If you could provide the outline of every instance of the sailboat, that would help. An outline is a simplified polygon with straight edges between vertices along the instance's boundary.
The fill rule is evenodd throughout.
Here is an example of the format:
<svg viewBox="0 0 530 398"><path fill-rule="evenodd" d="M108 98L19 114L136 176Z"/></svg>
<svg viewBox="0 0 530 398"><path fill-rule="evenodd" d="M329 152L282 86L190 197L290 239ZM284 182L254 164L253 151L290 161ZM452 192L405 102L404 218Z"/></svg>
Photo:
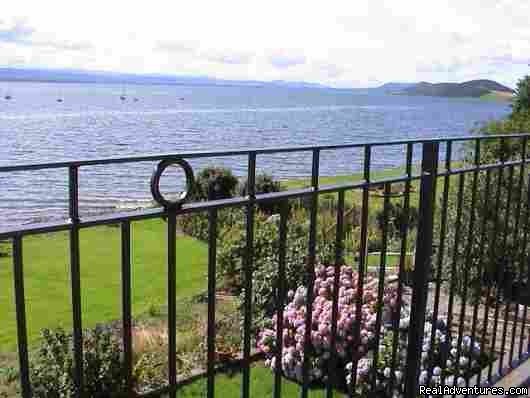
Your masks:
<svg viewBox="0 0 530 398"><path fill-rule="evenodd" d="M6 90L4 97L5 100L10 100L12 99L12 95L9 92L9 88L7 85Z"/></svg>
<svg viewBox="0 0 530 398"><path fill-rule="evenodd" d="M61 91L60 89L58 97L56 101L60 103L64 102L63 101L62 89Z"/></svg>
<svg viewBox="0 0 530 398"><path fill-rule="evenodd" d="M120 96L120 100L125 101L127 99L125 89L125 87L122 87L122 94Z"/></svg>

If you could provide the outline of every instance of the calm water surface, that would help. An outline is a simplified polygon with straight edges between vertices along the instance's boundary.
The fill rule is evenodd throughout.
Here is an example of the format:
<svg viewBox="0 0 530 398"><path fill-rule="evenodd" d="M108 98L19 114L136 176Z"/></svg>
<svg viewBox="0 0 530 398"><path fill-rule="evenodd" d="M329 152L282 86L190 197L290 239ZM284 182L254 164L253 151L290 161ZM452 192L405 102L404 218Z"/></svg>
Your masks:
<svg viewBox="0 0 530 398"><path fill-rule="evenodd" d="M126 86L126 102L119 98L125 88L116 85L24 83L0 83L0 165L73 159L132 155L149 153L316 144L338 144L350 142L427 137L467 135L479 122L501 117L509 112L508 104L469 99L454 99L382 95L358 91L340 90L233 87ZM0 174L0 227L42 220L67 218L67 170ZM80 202L82 215L139 207L150 203L149 180L154 164L148 162L128 165L80 168ZM308 176L310 172L310 153L258 157L258 168L281 178ZM362 165L359 149L322 153L321 170L322 175L346 174L358 171ZM401 165L404 160L404 147L394 147L376 151L373 156L374 167L380 168ZM239 175L246 174L246 159L240 158L190 162L196 170L208 163L229 166ZM2 100L7 91L14 97L11 101Z"/></svg>

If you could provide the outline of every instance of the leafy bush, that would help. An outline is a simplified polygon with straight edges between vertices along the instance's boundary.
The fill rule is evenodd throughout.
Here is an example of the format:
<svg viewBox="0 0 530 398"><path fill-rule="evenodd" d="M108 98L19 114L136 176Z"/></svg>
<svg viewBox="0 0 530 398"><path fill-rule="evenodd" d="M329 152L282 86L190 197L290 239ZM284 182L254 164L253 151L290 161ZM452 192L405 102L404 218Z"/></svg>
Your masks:
<svg viewBox="0 0 530 398"><path fill-rule="evenodd" d="M213 200L230 198L234 196L238 183L238 179L233 174L230 169L218 167L207 167L199 172L195 179L192 196L195 200Z"/></svg>
<svg viewBox="0 0 530 398"><path fill-rule="evenodd" d="M125 373L122 360L122 353L119 343L108 329L102 328L96 328L85 333L83 346L84 352L84 360L83 365L85 390L90 397L126 397L126 386ZM34 396L45 398L74 397L76 390L73 377L74 373L73 346L72 336L61 329L54 331L44 329L42 333L42 343L38 351L37 358L32 364L32 373L31 377Z"/></svg>
<svg viewBox="0 0 530 398"><path fill-rule="evenodd" d="M364 285L360 331L361 339L361 346L354 346L354 337L356 313L358 275L348 266L342 266L340 270L338 300L339 311L338 315L336 349L338 357L338 367L343 375L346 364L352 359L364 357L373 344L376 332L377 297L378 279L368 276ZM315 269L314 295L310 355L310 380L314 382L326 380L328 374L329 360L331 356L331 324L333 287L335 272L334 267L320 265ZM284 322L282 361L281 367L286 376L302 382L302 367L304 346L306 302L307 289L303 285L289 292L289 301L284 311ZM273 370L276 366L274 355L278 346L276 342L276 314L266 327L261 331L258 342L258 348L269 356L269 363ZM396 308L396 297L397 285L385 285L383 299L384 304L383 323L390 321L393 312Z"/></svg>
<svg viewBox="0 0 530 398"><path fill-rule="evenodd" d="M122 346L110 327L99 326L93 329L85 331L83 338L83 370L84 386L87 396L97 398L118 397L128 397ZM73 346L72 335L67 333L62 329L52 330L45 329L41 331L42 341L36 356L31 362L31 379L34 398L66 398L75 396ZM164 383L157 366L147 354L139 357L133 365L133 387L140 389L161 387Z"/></svg>
<svg viewBox="0 0 530 398"><path fill-rule="evenodd" d="M448 282L455 286L457 293L462 293L466 286L476 300L483 295L485 288L499 288L502 296L506 298L513 295L515 280L527 280L526 272L521 273L521 268L527 267L521 262L524 255L528 255L528 244L526 253L521 253L524 246L524 220L528 199L527 192L528 182L525 176L521 179L521 168L515 166L511 180L509 168L492 170L489 188L486 184L486 172L479 173L477 183L476 204L472 211L471 204L473 192L473 177L469 174L464 183L461 223L461 239L455 243L455 227L448 228L446 239L446 252L444 256L444 269L451 278ZM521 139L514 138L502 140L483 140L481 147L481 164L489 164L521 159L523 148ZM477 131L482 134L502 135L530 132L530 110L525 110L519 107L506 119L489 122ZM455 226L457 215L457 181L452 186L448 209L448 225ZM465 166L472 167L475 147L471 146L466 149ZM469 227L473 210L475 219L473 230ZM471 245L468 257L468 234L471 234ZM530 153L530 144L526 149L527 158ZM452 274L453 262L456 266L456 273ZM511 205L508 207L508 196L511 196ZM484 240L482 240L482 225L484 225ZM499 201L497 206L497 190L499 190ZM523 98L518 91L519 100ZM509 218L506 214L509 207Z"/></svg>
<svg viewBox="0 0 530 398"><path fill-rule="evenodd" d="M209 237L208 233L209 217L207 212L198 212L200 213L188 214L178 217L177 222L180 229L186 234L200 240L207 242ZM219 233L223 236L224 231L237 226L241 226L241 223L244 218L244 210L240 208L232 208L228 209L219 210L217 220Z"/></svg>
<svg viewBox="0 0 530 398"><path fill-rule="evenodd" d="M253 321L255 325L260 325L264 319L271 315L275 308L278 284L279 242L279 234L278 217L272 216L268 218L258 215L255 221L253 247L253 268L252 283ZM240 226L228 229L220 233L217 263L218 280L222 280L225 286L235 293L240 293L244 298L244 264L246 252L246 232L242 221ZM293 288L302 283L306 282L309 233L309 224L301 213L291 213L288 224L286 247L285 269L286 275L285 283L288 288ZM320 259L328 260L333 254L334 244L319 234L317 241L317 254Z"/></svg>
<svg viewBox="0 0 530 398"><path fill-rule="evenodd" d="M458 341L456 337L451 338L451 331L447 328L446 319L439 319L434 327L434 333L433 346L431 347L431 334L433 329L432 320L425 321L418 384L434 387L442 385L462 387L466 385L466 380L490 362L489 356L482 350L479 342L473 341L469 335L462 336L460 350L458 350ZM356 373L357 379L356 392L362 396L368 395L371 391L371 380L375 375L376 381L376 395L384 397L404 397L404 376L406 372L406 353L408 342L408 332L405 326L397 333L398 339L396 361L396 369L392 375L392 356L394 331L386 326L383 330L379 348L378 363L374 364L373 359L368 356L363 357L358 363ZM346 381L349 386L352 380L353 362L346 364ZM400 325L406 326L409 318L401 318ZM432 376L429 381L429 371Z"/></svg>
<svg viewBox="0 0 530 398"><path fill-rule="evenodd" d="M281 191L281 186L280 182L276 180L270 175L263 173L256 176L255 187L255 193L258 194L272 193ZM266 214L273 214L279 212L279 203L259 203L258 206L259 210ZM248 196L248 182L246 181L242 184L240 192L241 196Z"/></svg>
<svg viewBox="0 0 530 398"><path fill-rule="evenodd" d="M393 239L401 230L407 222L409 230L417 227L418 219L418 212L417 208L413 206L409 207L408 217L402 204L400 203L394 204L390 202L389 204L387 225L388 237L389 239ZM382 230L384 226L384 210L380 210L376 215L376 221L379 229Z"/></svg>
<svg viewBox="0 0 530 398"><path fill-rule="evenodd" d="M397 286L384 284L382 306L378 307L378 279L370 276L365 279L360 330L360 345L356 345L355 335L356 325L356 305L358 298L357 281L358 275L348 266L342 266L339 274L338 311L336 342L337 363L330 371L332 303L335 268L322 266L317 267L314 289L315 297L313 303L311 341L308 351L310 358L309 380L314 383L323 382L331 378L336 388L344 388L351 383L354 369L357 377L356 392L365 397L371 390L371 379L376 378L377 397L403 397L407 342L410 317L410 302L403 300L401 308L396 307ZM428 319L425 324L421 358L420 384L427 384L427 369L433 369L432 386L439 385L443 379L450 387L454 381L460 386L469 375L475 372L489 361L489 357L481 352L481 345L476 341L472 344L470 336L462 336L461 347L458 351L458 340L452 337L444 319L439 319L434 327ZM276 364L276 355L279 345L276 341L276 314L260 332L257 346L267 356L267 364L274 370L279 366L286 377L302 382L302 369L304 349L306 301L307 288L300 285L296 290L289 292L289 301L283 313L283 327L281 364ZM381 329L379 346L375 346L377 309L381 311ZM395 374L391 374L394 333L398 338ZM391 322L393 318L399 321L399 329L393 330ZM374 363L373 352L378 349L378 362ZM434 329L434 346L430 346L432 329ZM390 379L394 379L393 390L390 390Z"/></svg>
<svg viewBox="0 0 530 398"><path fill-rule="evenodd" d="M518 82L513 106L513 110L514 114L525 112L530 112L530 76L527 76Z"/></svg>

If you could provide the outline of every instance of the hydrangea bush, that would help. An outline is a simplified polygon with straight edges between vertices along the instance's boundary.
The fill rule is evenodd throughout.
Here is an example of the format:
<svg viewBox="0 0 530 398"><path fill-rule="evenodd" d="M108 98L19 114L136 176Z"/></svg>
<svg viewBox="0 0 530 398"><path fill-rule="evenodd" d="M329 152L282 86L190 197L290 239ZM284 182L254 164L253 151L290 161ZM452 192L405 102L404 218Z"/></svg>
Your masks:
<svg viewBox="0 0 530 398"><path fill-rule="evenodd" d="M354 341L358 275L347 265L340 268L338 299L338 316L336 340L336 350L342 367L352 358L360 358L367 354L368 350L374 339L377 311L377 299L378 279L368 276L364 283L360 330L361 346L354 348ZM334 267L319 266L316 270L314 293L310 355L310 380L315 382L325 380L327 376L328 362L331 356L332 307L334 272ZM300 381L302 380L302 365L304 354L303 346L305 333L305 322L307 289L302 286L295 291L290 291L288 295L290 302L285 306L283 322L284 327L283 332L282 369L287 377ZM276 365L274 355L276 351L276 316L274 316L268 326L260 332L258 339L258 348L270 357L268 364L274 369ZM396 309L397 288L393 285L385 285L383 296L384 308L382 318L383 323L390 321L392 309Z"/></svg>
<svg viewBox="0 0 530 398"><path fill-rule="evenodd" d="M333 379L337 388L348 388L352 382L354 370L356 374L355 393L365 394L371 390L371 381L375 376L377 392L382 396L397 397L403 396L403 392L410 310L408 299L403 297L401 308L397 308L397 283L384 283L383 288L379 346L375 347L378 290L379 279L370 275L365 276L362 301L360 325L360 344L356 346L355 335L358 274L348 266L341 266L339 278L337 332L336 337L337 367L333 369ZM452 337L444 319L439 319L434 326L429 315L425 323L419 383L435 386L444 383L450 386L465 383L465 379L484 365L488 360L477 341L472 343L470 336L462 336L460 351L457 337ZM309 379L313 384L328 380L331 354L332 310L335 267L319 265L315 271L314 296L312 316L311 344L308 348L309 358ZM285 376L302 383L307 287L301 286L294 291L289 291L288 300L283 313L283 329L281 361L281 370ZM257 341L258 349L265 353L268 367L276 370L276 353L279 346L276 341L276 315L260 332ZM392 364L394 335L397 339L395 370L392 375ZM395 331L392 326L393 314L399 322L399 328ZM378 348L378 362L374 364L373 351ZM435 336L431 339L432 330Z"/></svg>

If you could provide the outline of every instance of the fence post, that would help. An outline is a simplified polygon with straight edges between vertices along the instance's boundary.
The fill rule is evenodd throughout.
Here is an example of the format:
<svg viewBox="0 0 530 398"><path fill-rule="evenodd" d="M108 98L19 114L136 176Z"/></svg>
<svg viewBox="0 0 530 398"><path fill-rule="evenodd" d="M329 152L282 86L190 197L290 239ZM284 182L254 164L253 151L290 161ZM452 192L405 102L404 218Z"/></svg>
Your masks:
<svg viewBox="0 0 530 398"><path fill-rule="evenodd" d="M422 148L421 178L420 189L419 219L416 248L410 320L408 336L406 379L405 384L405 397L413 397L418 395L418 380L421 357L421 349L423 342L424 326L427 302L428 280L428 275L431 265L433 246L433 225L434 221L436 180L439 146L439 142L424 142Z"/></svg>

